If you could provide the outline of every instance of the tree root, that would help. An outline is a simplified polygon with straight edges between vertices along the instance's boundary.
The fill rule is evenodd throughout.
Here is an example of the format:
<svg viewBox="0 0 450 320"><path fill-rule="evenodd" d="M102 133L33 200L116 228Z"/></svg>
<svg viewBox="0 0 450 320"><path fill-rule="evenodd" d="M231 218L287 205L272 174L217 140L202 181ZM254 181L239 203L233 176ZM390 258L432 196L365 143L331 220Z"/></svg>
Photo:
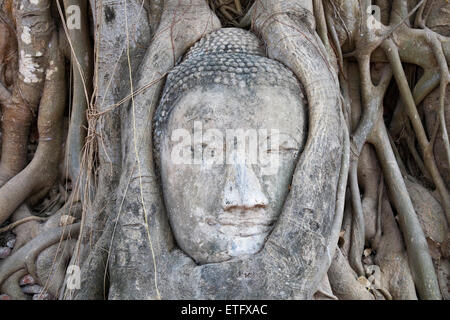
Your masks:
<svg viewBox="0 0 450 320"><path fill-rule="evenodd" d="M65 82L64 63L58 48L56 32L54 34L50 44L49 55L49 67L47 70L44 92L41 101L38 120L39 144L35 156L29 165L22 171L0 188L0 223L2 223L26 200L33 195L43 196L53 184L57 176L60 157L60 151L62 143L62 121L65 105Z"/></svg>
<svg viewBox="0 0 450 320"><path fill-rule="evenodd" d="M80 290L72 290L66 289L66 291L61 292L60 298L63 299L92 300L101 299L106 299L108 290L107 284L108 260L110 245L110 240L113 235L113 223L108 223L104 232L101 237L90 251L88 256L81 267L81 283Z"/></svg>
<svg viewBox="0 0 450 320"><path fill-rule="evenodd" d="M381 169L380 169L376 159L376 155L371 145L366 144L363 148L359 159L358 168L358 179L363 191L362 200L362 210L364 215L365 233L365 241L369 244L376 235L378 230L377 221L378 195L379 183L381 175Z"/></svg>
<svg viewBox="0 0 450 320"><path fill-rule="evenodd" d="M351 234L352 216L352 212L350 194L349 189L347 189L346 198L346 202L344 211L344 215L342 225L340 237L338 244L338 246L342 254L346 257L350 256L349 255L351 243Z"/></svg>
<svg viewBox="0 0 450 320"><path fill-rule="evenodd" d="M410 267L420 298L425 299L441 299L438 283L423 231L421 227L402 177L400 170L391 147L385 125L382 118L380 117L369 141L374 145L383 171L385 180L389 191L391 200L394 204L399 216L400 225L406 245Z"/></svg>
<svg viewBox="0 0 450 320"><path fill-rule="evenodd" d="M440 82L439 113L439 122L442 134L442 139L444 143L444 147L447 158L447 163L450 168L450 144L448 135L447 130L445 118L445 101L447 85L450 80L450 76L444 51L441 40L442 37L435 32L431 30L427 27L425 22L426 18L423 16L423 12L426 6L427 1L425 1L418 13L416 20L416 24L420 26L424 31L427 35L426 40L427 38L428 42L432 49L438 64L440 72Z"/></svg>
<svg viewBox="0 0 450 320"><path fill-rule="evenodd" d="M382 206L381 212L382 218L382 228L383 232L378 245L375 257L375 262L380 268L382 274L380 286L387 289L393 299L400 300L416 300L417 298L413 280L408 262L408 258L406 253L401 235L399 231L387 197L383 195Z"/></svg>
<svg viewBox="0 0 450 320"><path fill-rule="evenodd" d="M441 132L436 135L433 147L433 151L438 168L449 191L450 186L450 167L448 163L444 146L444 142L441 137L442 135L441 126L439 123L439 111L437 107L439 105L440 95L439 88L435 88L424 100L422 106L424 114L424 119L426 130L429 136L432 136L436 129L437 126ZM447 88L446 95L446 108L449 109L450 105L450 88ZM447 111L446 115L446 127L450 129L450 115Z"/></svg>
<svg viewBox="0 0 450 320"><path fill-rule="evenodd" d="M28 299L26 294L22 292L21 287L20 289L19 283L20 279L27 274L26 269L24 268L19 270L10 276L0 287L0 292L1 292L7 295L12 299L17 300L26 300Z"/></svg>
<svg viewBox="0 0 450 320"><path fill-rule="evenodd" d="M375 300L374 296L359 282L358 282L356 274L350 266L346 258L342 254L338 248L328 271L328 275L333 292L339 299L344 300Z"/></svg>
<svg viewBox="0 0 450 320"><path fill-rule="evenodd" d="M444 210L446 213L448 221L450 222L450 198L447 190L436 164L433 153L433 144L429 142L417 111L413 96L409 88L401 62L399 52L392 40L386 40L382 46L389 60L394 72L394 75L397 81L407 114L415 131L420 147L424 157L424 162L426 167L432 178L435 185L439 192Z"/></svg>
<svg viewBox="0 0 450 320"><path fill-rule="evenodd" d="M14 222L2 228L0 228L0 233L3 233L11 230L24 223L30 222L31 221L35 221L42 222L47 220L47 218L44 218L36 216L30 216Z"/></svg>
<svg viewBox="0 0 450 320"><path fill-rule="evenodd" d="M372 79L370 66L370 58L372 53L377 47L379 40L377 36L372 36L366 26L362 28L367 36L357 40L355 46L355 56L359 66L361 85L361 103L363 110L356 110L361 113L361 117L356 127L352 133L352 156L350 166L350 176L349 178L352 195L353 220L352 227L352 242L350 250L350 263L360 276L364 275L364 271L361 261L362 253L364 249L365 231L364 217L358 181L358 161L363 147L376 122L379 113L382 108L383 99L392 75L391 69L384 67L381 71L378 84L374 85ZM360 97L352 97L356 100ZM359 104L355 107L359 108Z"/></svg>
<svg viewBox="0 0 450 320"><path fill-rule="evenodd" d="M33 219L30 221L17 226L13 230L16 236L16 241L12 253L18 250L27 243L35 237L40 233L41 223ZM26 204L22 204L13 214L11 217L11 221L13 222L17 221L31 217L35 217L31 213Z"/></svg>
<svg viewBox="0 0 450 320"><path fill-rule="evenodd" d="M358 187L357 168L357 163L353 162L353 164L350 169L350 176L349 180L350 184L350 188L352 196L352 212L353 214L351 236L351 245L349 254L349 258L352 268L356 271L359 276L364 276L364 271L361 260L363 249L364 251L365 228L363 210L361 202L359 186Z"/></svg>
<svg viewBox="0 0 450 320"><path fill-rule="evenodd" d="M65 241L57 243L45 249L37 256L35 264L35 271L37 278L44 287L44 292L47 291L54 297L58 297L61 288L64 284L64 280L66 276L66 271L75 248L76 243L76 239L69 239Z"/></svg>
<svg viewBox="0 0 450 320"><path fill-rule="evenodd" d="M81 19L80 20L80 28L65 28L69 45L71 49L71 58L73 73L72 113L71 111L69 130L66 145L66 154L68 174L74 184L77 180L80 185L84 185L83 181L78 181L80 174L80 165L82 162L82 151L85 143L87 120L87 110L92 93L93 57L92 45L89 36L87 7L88 7L86 0L64 0L64 7L67 12L67 8L74 5L80 8Z"/></svg>
<svg viewBox="0 0 450 320"><path fill-rule="evenodd" d="M445 215L439 202L435 198L430 191L418 183L414 181L409 177L404 180L413 204L426 238L439 245L440 246L445 242L448 232L448 227Z"/></svg>
<svg viewBox="0 0 450 320"><path fill-rule="evenodd" d="M26 269L28 274L30 269L34 270L35 261L30 260L32 257L36 258L43 250L60 241L68 238L77 236L80 228L80 222L72 225L58 228L51 230L51 231L39 234L36 238L29 242L0 264L0 286L14 273L22 269Z"/></svg>
<svg viewBox="0 0 450 320"><path fill-rule="evenodd" d="M35 116L44 84L45 72L47 64L47 46L52 35L53 24L50 13L50 0L42 0L33 5L26 1L19 1L15 10L16 16L18 51L20 52L19 59L19 69L13 89L11 98L7 103L3 103L2 140L2 148L0 166L0 186L16 175L25 167L27 158L27 147L31 123ZM0 224L4 221L4 216L0 213Z"/></svg>
<svg viewBox="0 0 450 320"><path fill-rule="evenodd" d="M158 283L160 276L157 263L157 257L164 251L171 247L171 239L168 232L169 228L167 219L164 215L162 200L159 191L159 186L154 172L151 127L151 117L157 105L159 96L163 86L162 75L172 68L177 60L188 48L205 34L220 28L220 22L203 0L192 1L188 4L182 4L178 1L166 0L158 29L152 43L148 49L142 65L152 67L141 74L136 87L142 87L149 83L154 83L144 94L133 95L133 84L130 89L132 96L130 107L124 114L122 125L130 130L121 139L133 149L124 156L123 165L115 210L127 212L118 216L117 220L118 232L114 234L111 255L114 257L122 252L132 253L136 263L134 272L130 273L128 267L120 263L118 259L111 259L109 267L111 280L117 286L112 286L109 292L110 297L123 298L160 298ZM136 231L135 226L136 221L140 222L144 239L137 239L129 236ZM145 292L137 292L131 278L136 279L149 289ZM129 80L134 79L130 63L130 50L127 50ZM146 253L132 251L138 247ZM178 39L174 44L173 38Z"/></svg>

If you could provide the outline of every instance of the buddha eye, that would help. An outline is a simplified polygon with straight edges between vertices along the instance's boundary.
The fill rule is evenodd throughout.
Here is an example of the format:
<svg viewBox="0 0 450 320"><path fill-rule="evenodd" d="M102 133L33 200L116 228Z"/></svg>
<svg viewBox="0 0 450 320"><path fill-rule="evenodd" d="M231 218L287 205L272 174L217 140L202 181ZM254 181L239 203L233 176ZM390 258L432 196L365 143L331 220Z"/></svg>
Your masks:
<svg viewBox="0 0 450 320"><path fill-rule="evenodd" d="M298 148L298 143L291 138L289 138L281 143L279 147L280 151L297 151L299 147Z"/></svg>
<svg viewBox="0 0 450 320"><path fill-rule="evenodd" d="M299 144L295 138L288 134L284 133L280 133L278 134L267 137L267 142L261 144L262 150L264 150L269 154L279 153L282 154L288 154L292 152L297 152L299 149Z"/></svg>

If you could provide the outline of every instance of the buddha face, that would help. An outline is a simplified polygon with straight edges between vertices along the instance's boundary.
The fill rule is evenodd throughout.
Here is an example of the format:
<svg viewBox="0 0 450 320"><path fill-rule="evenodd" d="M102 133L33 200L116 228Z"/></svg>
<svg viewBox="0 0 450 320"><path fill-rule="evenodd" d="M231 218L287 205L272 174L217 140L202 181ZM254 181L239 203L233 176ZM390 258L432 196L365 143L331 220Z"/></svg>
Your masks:
<svg viewBox="0 0 450 320"><path fill-rule="evenodd" d="M256 88L236 87L213 84L206 87L191 90L178 99L170 115L161 139L160 156L161 177L167 214L178 246L199 264L220 262L235 258L254 254L261 250L280 214L287 195L295 167L306 137L306 112L299 92L280 87L261 86Z"/></svg>

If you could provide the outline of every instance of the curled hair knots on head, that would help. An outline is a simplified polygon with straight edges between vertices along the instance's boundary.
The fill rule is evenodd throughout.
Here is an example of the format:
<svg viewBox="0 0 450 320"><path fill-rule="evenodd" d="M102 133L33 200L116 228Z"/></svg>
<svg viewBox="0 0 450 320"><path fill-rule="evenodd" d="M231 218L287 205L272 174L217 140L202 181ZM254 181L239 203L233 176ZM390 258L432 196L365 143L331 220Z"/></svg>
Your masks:
<svg viewBox="0 0 450 320"><path fill-rule="evenodd" d="M168 75L160 102L153 119L153 140L155 163L159 167L160 155L160 145L162 136L170 114L175 105L177 100L187 92L197 87L205 88L212 85L221 85L233 87L250 88L264 85L274 87L274 86L290 88L299 94L299 99L304 99L303 88L301 84L292 72L278 61L270 59L265 56L263 43L252 33L243 29L231 28L224 28L207 35L197 42L185 55L182 60Z"/></svg>

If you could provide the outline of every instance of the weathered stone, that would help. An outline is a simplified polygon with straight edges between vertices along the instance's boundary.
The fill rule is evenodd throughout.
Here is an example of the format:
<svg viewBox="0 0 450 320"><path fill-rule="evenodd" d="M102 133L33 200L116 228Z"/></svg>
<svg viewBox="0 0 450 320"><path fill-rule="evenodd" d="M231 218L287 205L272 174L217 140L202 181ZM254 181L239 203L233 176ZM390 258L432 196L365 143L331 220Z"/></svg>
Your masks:
<svg viewBox="0 0 450 320"><path fill-rule="evenodd" d="M26 293L27 294L37 294L42 292L43 291L43 287L39 285L35 284L31 285L27 285L23 287L22 288L22 292Z"/></svg>
<svg viewBox="0 0 450 320"><path fill-rule="evenodd" d="M13 238L7 241L6 246L12 249L14 248L16 241L16 240L17 239Z"/></svg>
<svg viewBox="0 0 450 320"><path fill-rule="evenodd" d="M11 252L11 248L7 247L0 247L0 259L4 259L9 256Z"/></svg>
<svg viewBox="0 0 450 320"><path fill-rule="evenodd" d="M20 286L30 285L34 285L36 282L34 278L29 274L28 274L21 278L21 279L19 283Z"/></svg>
<svg viewBox="0 0 450 320"><path fill-rule="evenodd" d="M222 29L203 38L188 52L184 61L173 70L169 76L161 103L155 118L155 139L161 139L161 145L156 142L156 155L160 153L161 178L167 211L178 245L199 263L221 262L237 257L256 253L261 250L281 211L298 158L303 148L307 132L305 104L301 85L292 73L278 62L264 57L260 41L251 33L238 29ZM239 147L248 148L245 159L239 159ZM186 134L184 143L179 142L180 129ZM185 84L188 88L179 90Z"/></svg>

